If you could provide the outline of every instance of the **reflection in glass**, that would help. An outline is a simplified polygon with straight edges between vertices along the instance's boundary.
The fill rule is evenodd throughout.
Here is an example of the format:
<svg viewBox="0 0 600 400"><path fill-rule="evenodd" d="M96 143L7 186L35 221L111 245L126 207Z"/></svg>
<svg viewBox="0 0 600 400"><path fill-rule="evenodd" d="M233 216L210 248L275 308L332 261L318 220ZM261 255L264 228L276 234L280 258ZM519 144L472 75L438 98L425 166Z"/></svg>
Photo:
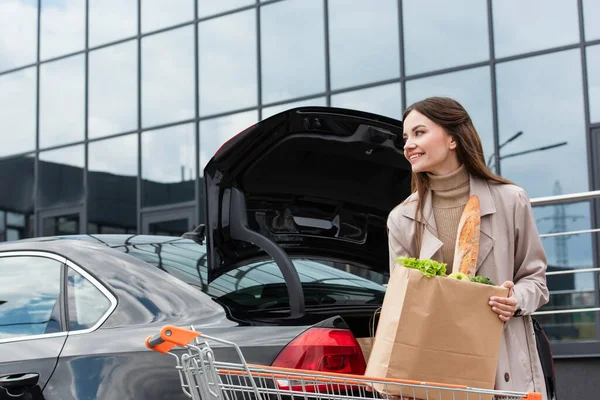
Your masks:
<svg viewBox="0 0 600 400"><path fill-rule="evenodd" d="M600 317L600 312L580 312L578 313L566 313L560 314L538 315L535 317L543 327L544 331L551 342L567 341L565 342L597 340L597 322ZM551 295L550 301L553 301L553 296Z"/></svg>
<svg viewBox="0 0 600 400"><path fill-rule="evenodd" d="M14 241L19 240L23 237L18 229L10 228L8 228L6 232L6 241Z"/></svg>
<svg viewBox="0 0 600 400"><path fill-rule="evenodd" d="M324 4L322 0L288 0L267 5L261 8L261 55L262 77L262 103L270 103L325 91L324 28Z"/></svg>
<svg viewBox="0 0 600 400"><path fill-rule="evenodd" d="M484 61L489 58L489 47L487 17L487 2L479 0L464 0L448 2L441 2L434 0L425 1L408 1L403 3L403 23L405 50L405 60L406 74L410 75L433 70L438 70L450 67Z"/></svg>
<svg viewBox="0 0 600 400"><path fill-rule="evenodd" d="M194 62L193 37L194 31L192 25L182 28L142 38L142 117L144 126L152 126L160 124L194 118ZM177 7L167 7L166 10Z"/></svg>
<svg viewBox="0 0 600 400"><path fill-rule="evenodd" d="M78 204L83 201L83 173L85 164L84 159L84 145L77 145L50 151L40 152L39 156L38 197L38 207L47 207L64 206Z"/></svg>
<svg viewBox="0 0 600 400"><path fill-rule="evenodd" d="M407 107L415 102L431 96L445 96L450 97L460 102L470 115L481 139L483 144L484 154L487 162L494 149L493 136L492 99L489 66L473 69L419 79L407 81L406 86L406 93Z"/></svg>
<svg viewBox="0 0 600 400"><path fill-rule="evenodd" d="M0 38L18 38L18 40L0 40L0 72L36 62L37 54L37 1L31 1L27 2L19 1L10 2L0 1ZM2 87L1 81L0 88Z"/></svg>
<svg viewBox="0 0 600 400"><path fill-rule="evenodd" d="M198 13L200 18L224 12L246 6L254 4L256 0L225 0L227 1L219 0L198 0Z"/></svg>
<svg viewBox="0 0 600 400"><path fill-rule="evenodd" d="M600 3L596 0L583 0L583 5L585 36L585 40L588 41L598 39L600 38L600 25L597 23L600 18Z"/></svg>
<svg viewBox="0 0 600 400"><path fill-rule="evenodd" d="M184 233L188 231L189 220L187 218L174 220L164 221L149 224L149 234L152 235L170 236L181 237Z"/></svg>
<svg viewBox="0 0 600 400"><path fill-rule="evenodd" d="M137 35L137 0L89 0L89 46L91 47L129 37ZM144 0L144 7L146 3Z"/></svg>
<svg viewBox="0 0 600 400"><path fill-rule="evenodd" d="M205 21L199 24L200 114L204 116L257 105L256 10L247 11Z"/></svg>
<svg viewBox="0 0 600 400"><path fill-rule="evenodd" d="M36 72L35 68L27 68L27 69L0 76L0 144L0 157L27 152L35 149L36 111Z"/></svg>
<svg viewBox="0 0 600 400"><path fill-rule="evenodd" d="M96 50L89 53L89 75L88 136L92 138L129 131L137 129L137 42L133 40L125 43Z"/></svg>
<svg viewBox="0 0 600 400"><path fill-rule="evenodd" d="M82 141L84 137L84 106L85 102L84 85L84 55L79 55L57 61L40 65L40 148L56 146L72 142Z"/></svg>
<svg viewBox="0 0 600 400"><path fill-rule="evenodd" d="M40 257L18 256L20 257L0 257L0 276L2 276L2 295L0 307L0 339L23 336L36 335L60 331L59 315L54 311L60 293L61 271L62 262Z"/></svg>
<svg viewBox="0 0 600 400"><path fill-rule="evenodd" d="M502 57L576 43L579 41L579 28L577 4L576 0L564 1L553 1L551 7L546 0L532 0L528 1L510 0L493 0L492 6L495 47L495 57Z"/></svg>
<svg viewBox="0 0 600 400"><path fill-rule="evenodd" d="M168 5L162 0L143 0L141 8L142 32L148 32L185 22L193 20L194 12L194 7L193 0L180 0L168 3Z"/></svg>
<svg viewBox="0 0 600 400"><path fill-rule="evenodd" d="M397 119L401 119L402 115L401 104L401 89L399 83L386 85L339 94L331 96L331 105L334 107L346 108L375 113Z"/></svg>
<svg viewBox="0 0 600 400"><path fill-rule="evenodd" d="M232 137L254 124L258 121L258 111L247 111L249 112L240 113L228 116L206 120L200 122L200 161L201 175L203 172L204 168L219 148L223 144Z"/></svg>
<svg viewBox="0 0 600 400"><path fill-rule="evenodd" d="M44 60L82 50L85 48L85 1L77 0L67 0L63 1L47 0L41 0L40 39L40 59Z"/></svg>
<svg viewBox="0 0 600 400"><path fill-rule="evenodd" d="M588 85L589 91L589 102L590 122L595 123L600 122L600 45L588 47L586 48L587 61Z"/></svg>
<svg viewBox="0 0 600 400"><path fill-rule="evenodd" d="M531 197L551 195L555 189L555 182L559 180L563 193L571 193L588 190L588 172L585 124L582 96L581 57L578 49L498 64L497 71L499 136L501 145L518 132L524 133L501 149L500 155L502 175L525 189ZM546 149L541 148L554 145L559 146Z"/></svg>
<svg viewBox="0 0 600 400"><path fill-rule="evenodd" d="M327 102L325 97L318 97L316 98L294 102L264 108L262 111L262 119L264 119L274 115L292 108L304 106L326 106Z"/></svg>
<svg viewBox="0 0 600 400"><path fill-rule="evenodd" d="M48 217L43 218L42 223L42 236L70 235L81 233L79 231L80 219L80 215L76 213L76 214L65 215Z"/></svg>
<svg viewBox="0 0 600 400"><path fill-rule="evenodd" d="M331 83L332 89L336 89L399 77L400 72L399 59L398 0L381 0L377 1L367 0L330 0L328 4L329 8L329 29L331 73Z"/></svg>
<svg viewBox="0 0 600 400"><path fill-rule="evenodd" d="M164 129L144 132L142 136L142 206L147 207L189 201L193 200L195 196L194 184L196 175L195 166L195 124L187 124Z"/></svg>
<svg viewBox="0 0 600 400"><path fill-rule="evenodd" d="M4 190L0 190L0 210L6 212L6 239L15 239L24 238L33 236L33 230L32 217L34 209L34 171L35 155L5 159L0 159L0 181Z"/></svg>
<svg viewBox="0 0 600 400"><path fill-rule="evenodd" d="M533 209L536 222L548 260L548 268L547 285L551 294L549 302L542 308L543 311L592 307L596 305L596 297L593 273L582 273L551 275L556 272L582 269L594 267L593 247L591 234L581 234L562 236L543 236L552 233L570 232L591 229L590 202L571 204L537 207ZM595 338L596 326L596 316L592 313L561 314L545 315L541 321L547 334L554 340L585 340ZM558 180L555 184L554 194L562 194L562 189Z"/></svg>
<svg viewBox="0 0 600 400"><path fill-rule="evenodd" d="M70 330L73 331L91 328L100 320L110 307L110 301L103 293L82 275L71 268L68 268L68 287L69 309Z"/></svg>
<svg viewBox="0 0 600 400"><path fill-rule="evenodd" d="M88 180L88 219L91 224L95 224L97 233L105 233L109 229L114 229L124 232L135 232L137 227L137 197L138 151L137 134L125 136L89 143Z"/></svg>

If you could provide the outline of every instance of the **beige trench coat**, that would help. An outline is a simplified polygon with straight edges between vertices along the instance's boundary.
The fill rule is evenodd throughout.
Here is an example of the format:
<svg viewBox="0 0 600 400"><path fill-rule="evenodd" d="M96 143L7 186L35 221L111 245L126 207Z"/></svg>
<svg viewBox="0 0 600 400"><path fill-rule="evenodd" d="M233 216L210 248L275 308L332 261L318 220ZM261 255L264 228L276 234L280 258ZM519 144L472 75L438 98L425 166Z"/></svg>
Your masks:
<svg viewBox="0 0 600 400"><path fill-rule="evenodd" d="M470 176L470 193L479 196L481 213L480 246L477 264L477 273L486 276L498 285L509 280L515 282L514 294L522 311L522 317L513 317L505 326L501 346L495 386L496 390L534 391L543 393L543 399L547 400L544 377L536 346L531 313L548 302L549 296L545 275L547 264L546 256L540 239L527 195L524 190L514 185L498 184ZM394 260L400 256L417 257L423 259L430 258L443 263L441 251L442 242L438 239L430 191L424 198L423 216L418 219L427 221L420 253L416 255L416 194L411 195L407 200L393 209L388 218L388 227L390 258L390 268L394 268Z"/></svg>

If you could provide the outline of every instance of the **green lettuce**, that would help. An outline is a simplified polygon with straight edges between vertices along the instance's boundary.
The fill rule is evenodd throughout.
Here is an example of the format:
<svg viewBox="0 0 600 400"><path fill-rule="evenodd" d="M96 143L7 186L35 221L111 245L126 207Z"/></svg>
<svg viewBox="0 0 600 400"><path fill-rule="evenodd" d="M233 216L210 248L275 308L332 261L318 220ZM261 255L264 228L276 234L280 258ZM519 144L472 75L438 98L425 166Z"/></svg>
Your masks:
<svg viewBox="0 0 600 400"><path fill-rule="evenodd" d="M430 259L421 259L406 257L400 257L396 259L396 261L406 267L416 269L422 272L425 276L429 277L438 276L446 277L446 268L447 264L443 263L440 263Z"/></svg>
<svg viewBox="0 0 600 400"><path fill-rule="evenodd" d="M473 282L485 284L495 286L494 282L493 282L488 278L484 276L478 276L480 275L473 277L471 280L471 282Z"/></svg>

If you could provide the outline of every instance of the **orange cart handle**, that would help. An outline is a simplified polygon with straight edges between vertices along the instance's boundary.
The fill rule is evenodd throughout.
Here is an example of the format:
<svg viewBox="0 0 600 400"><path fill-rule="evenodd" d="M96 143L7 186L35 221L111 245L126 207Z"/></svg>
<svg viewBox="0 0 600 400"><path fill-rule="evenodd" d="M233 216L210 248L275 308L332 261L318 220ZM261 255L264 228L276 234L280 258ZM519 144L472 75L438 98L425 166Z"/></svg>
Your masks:
<svg viewBox="0 0 600 400"><path fill-rule="evenodd" d="M168 352L176 346L183 347L201 334L200 332L195 331L182 328L171 325L166 325L161 328L160 333L153 336L148 337L145 342L147 347L150 349L164 354Z"/></svg>

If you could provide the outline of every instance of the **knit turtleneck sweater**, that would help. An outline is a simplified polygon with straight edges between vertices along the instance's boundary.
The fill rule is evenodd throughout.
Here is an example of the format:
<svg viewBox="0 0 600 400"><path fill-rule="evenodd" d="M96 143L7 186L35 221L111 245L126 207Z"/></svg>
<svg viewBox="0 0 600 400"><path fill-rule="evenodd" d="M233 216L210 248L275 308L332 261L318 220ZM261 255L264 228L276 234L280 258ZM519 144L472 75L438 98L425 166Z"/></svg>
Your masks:
<svg viewBox="0 0 600 400"><path fill-rule="evenodd" d="M438 175L428 174L430 186L432 193L432 206L438 233L438 238L442 241L443 245L441 250L442 254L443 262L447 264L447 274L452 273L455 246L459 221L470 194L470 177L464 165L455 171L446 175Z"/></svg>

